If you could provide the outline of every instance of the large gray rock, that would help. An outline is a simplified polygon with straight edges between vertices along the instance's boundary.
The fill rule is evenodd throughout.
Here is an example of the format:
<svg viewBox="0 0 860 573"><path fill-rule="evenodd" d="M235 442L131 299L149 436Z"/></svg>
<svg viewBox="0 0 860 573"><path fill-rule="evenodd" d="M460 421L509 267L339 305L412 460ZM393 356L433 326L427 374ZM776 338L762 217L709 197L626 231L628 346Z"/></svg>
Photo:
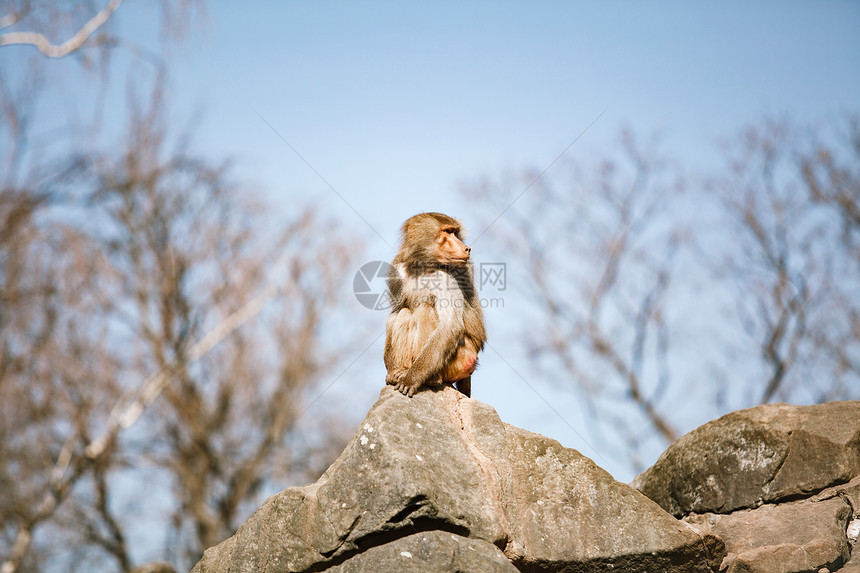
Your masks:
<svg viewBox="0 0 860 573"><path fill-rule="evenodd" d="M703 532L709 532L720 537L725 543L728 554L719 568L727 573L770 573L776 571L787 573L801 573L819 570L826 567L833 571L848 560L850 553L846 532L847 525L852 513L851 505L841 497L835 495L826 499L815 499L776 505L767 505L751 510L741 510L728 515L716 514L692 515L685 519Z"/></svg>
<svg viewBox="0 0 860 573"><path fill-rule="evenodd" d="M448 387L420 392L410 400L387 386L344 452L314 485L288 489L272 497L229 539L206 552L193 572L294 572L334 570L382 573L408 570L471 571L470 550L486 555L489 570L505 571L500 554L521 571L565 571L583 573L606 571L681 573L712 570L726 554L722 541L709 533L701 534L688 524L678 521L640 493L619 482L575 450L563 448L555 441L502 423L493 409Z"/></svg>
<svg viewBox="0 0 860 573"><path fill-rule="evenodd" d="M340 564L325 570L329 573L360 573L374 571L392 571L415 573L436 573L448 571L455 571L459 573L519 573L498 547L485 541L467 538L443 531L428 531L401 538L386 544L370 548Z"/></svg>
<svg viewBox="0 0 860 573"><path fill-rule="evenodd" d="M570 571L617 571L634 572L707 571L718 564L725 550L721 540L709 534L698 537L685 526L635 490L616 481L606 472L575 450L563 448L556 441L507 425L507 452L499 452L497 468L510 467L510 475L502 468L503 506L512 531L515 563L525 571L565 570L562 566L576 564L584 568ZM558 568L536 568L537 564L554 563Z"/></svg>
<svg viewBox="0 0 860 573"><path fill-rule="evenodd" d="M693 512L728 513L739 509L756 507L764 503L806 496L833 485L843 483L860 474L860 401L847 401L808 406L773 404L734 412L706 424L680 438L665 451L653 466L635 478L632 485L674 515L681 516Z"/></svg>

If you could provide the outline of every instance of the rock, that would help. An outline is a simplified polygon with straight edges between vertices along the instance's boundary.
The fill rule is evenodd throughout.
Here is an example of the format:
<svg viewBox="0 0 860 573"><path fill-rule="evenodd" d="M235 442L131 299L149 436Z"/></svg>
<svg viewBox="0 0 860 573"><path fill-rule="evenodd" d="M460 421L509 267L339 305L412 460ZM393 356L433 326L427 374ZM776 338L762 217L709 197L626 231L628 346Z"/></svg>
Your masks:
<svg viewBox="0 0 860 573"><path fill-rule="evenodd" d="M775 572L786 573L808 573L819 570L814 566L813 560L800 546L789 544L769 546L753 549L743 553L728 568L727 573L771 573Z"/></svg>
<svg viewBox="0 0 860 573"><path fill-rule="evenodd" d="M691 513L727 513L744 508L752 508L769 502L806 496L833 485L847 482L860 472L860 401L847 401L808 406L792 406L784 404L772 404L730 413L687 434L670 446L652 467L636 477L631 485L659 504L670 513L678 517Z"/></svg>
<svg viewBox="0 0 860 573"><path fill-rule="evenodd" d="M407 571L411 573L437 573L441 571L456 571L462 573L519 573L498 547L485 541L467 538L443 531L429 531L411 535L380 546L370 548L339 565L325 569L330 573L361 573L373 571Z"/></svg>
<svg viewBox="0 0 860 573"><path fill-rule="evenodd" d="M837 496L843 498L853 509L855 519L860 518L860 475L847 483L829 488L816 495L814 499L822 500Z"/></svg>
<svg viewBox="0 0 860 573"><path fill-rule="evenodd" d="M839 573L860 573L860 553L858 553L847 563L843 567L839 569Z"/></svg>
<svg viewBox="0 0 860 573"><path fill-rule="evenodd" d="M680 515L704 535L710 534L723 540L727 554L719 569L728 573L766 573L859 572L856 559L851 561L853 524L860 515L860 437L860 402L837 402L813 406L768 405L732 413L687 434L670 447L652 468L636 477L633 485L675 515Z"/></svg>
<svg viewBox="0 0 860 573"><path fill-rule="evenodd" d="M788 573L802 573L820 570L823 566L834 570L849 558L849 547L846 535L846 527L852 513L851 506L841 497L835 496L822 500L811 500L775 505L767 505L751 510L742 510L726 515L714 514L692 515L684 519L704 533L708 532L721 538L724 542L728 553L720 568L728 573L766 573L777 571Z"/></svg>
<svg viewBox="0 0 860 573"><path fill-rule="evenodd" d="M170 563L159 561L152 561L139 566L131 570L130 573L176 573L175 568Z"/></svg>
<svg viewBox="0 0 860 573"><path fill-rule="evenodd" d="M709 565L717 565L724 550L722 542L711 534L700 538L638 492L616 481L607 473L577 451L561 447L556 441L507 425L507 459L510 463L512 475L502 481L510 493L504 500L516 545L524 547L515 563L524 571L539 563L588 564L588 571L709 571Z"/></svg>
<svg viewBox="0 0 860 573"><path fill-rule="evenodd" d="M558 442L502 423L492 408L445 386L436 391L426 390L409 399L387 386L344 452L314 485L288 489L271 497L229 540L207 550L193 572L295 572L332 570L341 571L472 571L473 563L470 550L506 572L500 554L520 571L567 571L581 573L607 571L680 573L712 570L725 556L724 544L710 532L701 533L670 515L640 493L616 480L576 450L563 448ZM411 559L405 570L403 559Z"/></svg>
<svg viewBox="0 0 860 573"><path fill-rule="evenodd" d="M846 528L846 535L849 546L851 547L852 557L843 567L839 569L839 573L860 573L860 476L846 484L834 487L822 492L816 498L825 499L832 496L838 496L847 502L854 511Z"/></svg>

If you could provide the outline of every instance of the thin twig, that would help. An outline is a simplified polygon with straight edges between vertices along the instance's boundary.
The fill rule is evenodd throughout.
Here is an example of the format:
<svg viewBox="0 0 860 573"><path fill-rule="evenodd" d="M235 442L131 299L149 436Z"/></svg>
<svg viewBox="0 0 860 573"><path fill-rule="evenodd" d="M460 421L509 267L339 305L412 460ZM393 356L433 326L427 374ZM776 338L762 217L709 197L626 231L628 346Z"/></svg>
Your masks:
<svg viewBox="0 0 860 573"><path fill-rule="evenodd" d="M77 33L64 43L57 45L51 43L43 34L36 32L10 32L0 35L0 46L11 45L33 45L44 55L51 58L61 58L80 48L95 32L99 28L104 25L119 7L123 0L111 0L108 4L81 28ZM10 20L14 24L14 19Z"/></svg>

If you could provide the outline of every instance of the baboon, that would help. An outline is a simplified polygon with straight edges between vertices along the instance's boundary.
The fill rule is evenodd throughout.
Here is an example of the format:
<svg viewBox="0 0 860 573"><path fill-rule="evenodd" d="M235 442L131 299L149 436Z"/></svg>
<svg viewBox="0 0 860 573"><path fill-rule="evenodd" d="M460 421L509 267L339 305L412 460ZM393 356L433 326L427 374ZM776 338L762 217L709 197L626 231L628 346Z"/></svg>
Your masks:
<svg viewBox="0 0 860 573"><path fill-rule="evenodd" d="M471 393L471 376L477 365L479 351L483 349L486 335L482 309L473 282L470 248L463 243L462 225L458 220L440 213L421 213L410 218L403 224L401 245L389 271L388 285L393 307L386 321L386 341L384 359L387 370L386 382L410 398L423 384L432 386L455 382L456 388L468 397Z"/></svg>

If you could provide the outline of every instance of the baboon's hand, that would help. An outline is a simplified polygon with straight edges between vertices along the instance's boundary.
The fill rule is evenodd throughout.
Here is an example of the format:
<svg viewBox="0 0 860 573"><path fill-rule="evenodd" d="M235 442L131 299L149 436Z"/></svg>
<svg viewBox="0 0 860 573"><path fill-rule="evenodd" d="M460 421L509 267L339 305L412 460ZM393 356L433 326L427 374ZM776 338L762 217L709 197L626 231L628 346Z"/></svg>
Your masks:
<svg viewBox="0 0 860 573"><path fill-rule="evenodd" d="M415 394L416 390L420 387L420 384L409 381L408 378L402 382L396 385L395 388L406 396L411 397Z"/></svg>
<svg viewBox="0 0 860 573"><path fill-rule="evenodd" d="M413 379L413 377L409 376L409 370L405 368L394 368L386 375L386 382L395 386L396 389L408 397L412 397L421 384Z"/></svg>
<svg viewBox="0 0 860 573"><path fill-rule="evenodd" d="M386 384L398 385L406 376L408 372L408 368L398 367L394 367L387 372L386 379Z"/></svg>

